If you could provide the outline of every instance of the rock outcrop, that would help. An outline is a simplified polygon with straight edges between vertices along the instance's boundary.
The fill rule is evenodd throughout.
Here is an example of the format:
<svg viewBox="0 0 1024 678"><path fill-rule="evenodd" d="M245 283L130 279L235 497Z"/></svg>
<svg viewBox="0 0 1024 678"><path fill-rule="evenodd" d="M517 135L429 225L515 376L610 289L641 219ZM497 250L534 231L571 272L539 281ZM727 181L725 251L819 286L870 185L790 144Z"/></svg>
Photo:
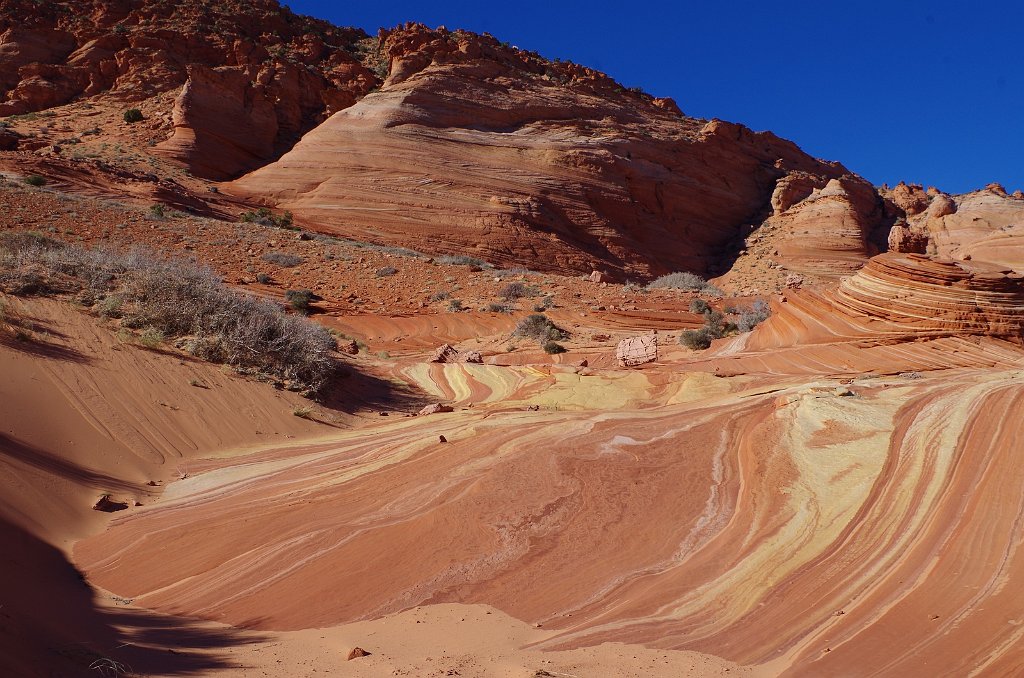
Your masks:
<svg viewBox="0 0 1024 678"><path fill-rule="evenodd" d="M885 194L887 200L906 210L906 217L889 233L889 245L892 250L903 252L925 252L953 259L988 262L1024 273L1024 194L1008 194L998 183L967 194L951 196L934 189L924 190L919 186L908 186L901 184Z"/></svg>
<svg viewBox="0 0 1024 678"><path fill-rule="evenodd" d="M889 343L955 336L985 336L1024 344L1024 276L1007 268L974 261L959 261L919 254L887 253L872 258L857 274L843 279L835 290L791 290L786 293L784 302L775 302L771 316L743 341L747 350L765 351L794 346L847 341Z"/></svg>
<svg viewBox="0 0 1024 678"><path fill-rule="evenodd" d="M323 230L371 240L391 241L432 253L472 253L496 264L530 263L538 269L589 273L594 269L645 276L683 269L705 274L742 236L745 225L759 223L777 207L843 176L849 207L840 196L822 196L819 207L836 202L842 225L824 239L844 238L841 248L856 250L863 261L870 252L864 231L874 225L860 213L860 182L839 164L815 160L788 141L732 123L691 119L649 96L623 88L601 73L571 64L549 62L488 37L413 25L379 35L391 71L382 88L325 121L279 160L231 184L233 192L280 206ZM831 213L808 214L808 224Z"/></svg>

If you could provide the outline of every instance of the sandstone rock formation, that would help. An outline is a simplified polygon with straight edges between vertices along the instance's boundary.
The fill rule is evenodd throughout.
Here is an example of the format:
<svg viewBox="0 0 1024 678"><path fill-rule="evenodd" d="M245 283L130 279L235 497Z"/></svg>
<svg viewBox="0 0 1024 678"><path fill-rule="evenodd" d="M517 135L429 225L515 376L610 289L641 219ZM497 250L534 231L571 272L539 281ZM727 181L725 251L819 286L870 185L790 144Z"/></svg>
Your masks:
<svg viewBox="0 0 1024 678"><path fill-rule="evenodd" d="M967 194L951 196L934 189L924 190L920 187L901 184L884 194L886 199L906 210L906 216L902 223L898 223L889 234L889 245L892 250L903 252L925 252L960 260L985 261L1024 273L1024 195L1008 193L997 183Z"/></svg>
<svg viewBox="0 0 1024 678"><path fill-rule="evenodd" d="M867 243L879 212L872 188L840 165L812 159L790 142L731 123L691 119L645 95L626 90L602 74L573 64L553 63L482 36L412 25L379 36L391 70L383 86L311 131L283 158L231 184L233 192L285 208L325 231L369 239L396 241L425 252L472 253L496 264L529 262L538 269L589 273L595 269L644 275L680 270L708 272L751 224L820 187L814 209L806 209L794 230L809 230L838 253L838 259L862 262L873 251ZM841 187L825 189L830 180L842 178Z"/></svg>
<svg viewBox="0 0 1024 678"><path fill-rule="evenodd" d="M852 340L863 342L890 343L897 341L913 341L953 336L979 336L996 337L1017 343L1024 343L1024 275L999 266L976 261L965 262L918 254L886 253L873 258L855 275L843 279L835 290L795 290L787 292L784 302L775 302L772 315L743 342L748 350L766 351L791 346Z"/></svg>

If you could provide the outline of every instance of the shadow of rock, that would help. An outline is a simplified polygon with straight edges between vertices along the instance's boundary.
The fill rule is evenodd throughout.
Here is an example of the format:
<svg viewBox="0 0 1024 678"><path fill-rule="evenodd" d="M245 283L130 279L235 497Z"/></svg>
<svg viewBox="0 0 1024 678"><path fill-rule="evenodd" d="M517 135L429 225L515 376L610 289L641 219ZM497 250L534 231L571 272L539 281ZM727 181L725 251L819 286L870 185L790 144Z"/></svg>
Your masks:
<svg viewBox="0 0 1024 678"><path fill-rule="evenodd" d="M256 633L215 626L208 623L132 609L104 609L97 605L97 594L60 551L5 519L0 518L0 674L7 676L72 676L129 675L205 676L229 665L228 658L218 651L234 646L267 641L266 637Z"/></svg>

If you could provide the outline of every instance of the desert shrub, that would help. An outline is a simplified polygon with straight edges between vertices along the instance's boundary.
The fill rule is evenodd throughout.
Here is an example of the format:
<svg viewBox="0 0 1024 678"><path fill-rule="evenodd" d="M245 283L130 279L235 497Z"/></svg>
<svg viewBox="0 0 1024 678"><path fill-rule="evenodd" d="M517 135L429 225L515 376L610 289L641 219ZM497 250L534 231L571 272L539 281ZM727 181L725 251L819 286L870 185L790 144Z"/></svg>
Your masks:
<svg viewBox="0 0 1024 678"><path fill-rule="evenodd" d="M166 338L163 332L158 329L153 327L148 327L139 335L139 342L148 348L155 348L164 342Z"/></svg>
<svg viewBox="0 0 1024 678"><path fill-rule="evenodd" d="M709 305L704 299L695 298L690 302L689 310L691 313L702 314L712 311Z"/></svg>
<svg viewBox="0 0 1024 678"><path fill-rule="evenodd" d="M375 273L376 277L385 277L394 275L399 272L397 268L392 267L388 266L376 270Z"/></svg>
<svg viewBox="0 0 1024 678"><path fill-rule="evenodd" d="M0 241L0 284L9 289L12 278L17 282L27 269L46 277L47 289L74 292L98 285L123 298L121 326L151 329L150 337L179 338L178 346L196 355L293 383L314 392L324 385L335 369L335 342L327 330L300 317L287 315L276 304L230 290L210 269L191 260L162 258L140 250L119 253L108 250L88 250L28 234L2 234Z"/></svg>
<svg viewBox="0 0 1024 678"><path fill-rule="evenodd" d="M493 271L493 276L503 279L507 277L513 277L533 273L528 269L519 267L515 267L510 269L501 269Z"/></svg>
<svg viewBox="0 0 1024 678"><path fill-rule="evenodd" d="M538 293L537 289L522 282L512 282L505 285L499 292L499 296L505 300L510 301L526 297L534 296Z"/></svg>
<svg viewBox="0 0 1024 678"><path fill-rule="evenodd" d="M292 408L292 414L297 417L307 419L311 419L313 414L313 409L308 406L297 406Z"/></svg>
<svg viewBox="0 0 1024 678"><path fill-rule="evenodd" d="M305 289L290 289L285 292L285 299L289 307L295 311L304 314L308 314L310 307L315 295L311 290Z"/></svg>
<svg viewBox="0 0 1024 678"><path fill-rule="evenodd" d="M508 304L504 304L492 302L488 304L487 309L488 311L496 313L507 313L511 312L511 308Z"/></svg>
<svg viewBox="0 0 1024 678"><path fill-rule="evenodd" d="M752 330L759 324L768 318L770 314L770 307L764 300L757 300L750 309L746 310L740 311L736 326L739 332L748 332Z"/></svg>
<svg viewBox="0 0 1024 678"><path fill-rule="evenodd" d="M720 297L722 294L721 290L697 275L689 272L676 272L659 277L647 285L647 290L660 289L674 289L703 292Z"/></svg>
<svg viewBox="0 0 1024 678"><path fill-rule="evenodd" d="M435 293L430 296L430 302L437 302L446 300L450 298L450 294L444 291L440 291Z"/></svg>
<svg viewBox="0 0 1024 678"><path fill-rule="evenodd" d="M140 109L136 108L131 108L124 111L123 116L124 121L128 123L134 123L142 121L144 117Z"/></svg>
<svg viewBox="0 0 1024 678"><path fill-rule="evenodd" d="M272 283L272 277L267 274L261 273L256 276L257 282L261 284L268 284Z"/></svg>
<svg viewBox="0 0 1024 678"><path fill-rule="evenodd" d="M558 354L566 352L567 350L565 347L555 341L551 340L544 343L543 350L548 354Z"/></svg>
<svg viewBox="0 0 1024 678"><path fill-rule="evenodd" d="M157 204L152 205L149 209L150 216L156 218L161 219L166 216L166 211L165 207L161 204L157 203Z"/></svg>
<svg viewBox="0 0 1024 678"><path fill-rule="evenodd" d="M696 350L702 350L710 347L713 338L706 327L695 330L685 330L680 334L679 343L689 348Z"/></svg>
<svg viewBox="0 0 1024 678"><path fill-rule="evenodd" d="M271 251L262 255L261 259L266 262L274 264L278 266L287 268L297 266L304 262L303 258L297 255L279 251Z"/></svg>
<svg viewBox="0 0 1024 678"><path fill-rule="evenodd" d="M28 175L24 180L25 183L32 186L39 187L43 186L47 184L47 180L45 177L38 175Z"/></svg>
<svg viewBox="0 0 1024 678"><path fill-rule="evenodd" d="M464 307L462 301L458 299L451 299L448 304L448 310L451 312L455 312L462 311Z"/></svg>
<svg viewBox="0 0 1024 678"><path fill-rule="evenodd" d="M124 303L124 298L120 295L109 295L99 303L97 311L101 317L116 318L122 317L122 307Z"/></svg>
<svg viewBox="0 0 1024 678"><path fill-rule="evenodd" d="M286 211L281 215L275 215L269 208L261 207L254 211L247 211L242 213L239 218L243 222L256 224L270 227L291 228L293 225L293 216L291 212Z"/></svg>
<svg viewBox="0 0 1024 678"><path fill-rule="evenodd" d="M722 313L709 309L704 314L704 326L696 330L684 330L679 337L679 343L692 349L702 350L708 348L714 339L721 338L736 331L736 326L726 321Z"/></svg>
<svg viewBox="0 0 1024 678"><path fill-rule="evenodd" d="M541 344L551 341L562 340L568 338L568 333L556 325L542 313L535 313L520 319L512 335L531 339Z"/></svg>
<svg viewBox="0 0 1024 678"><path fill-rule="evenodd" d="M477 266L482 268L488 266L486 262L478 258L466 255L441 255L435 258L436 263L447 265L464 265Z"/></svg>

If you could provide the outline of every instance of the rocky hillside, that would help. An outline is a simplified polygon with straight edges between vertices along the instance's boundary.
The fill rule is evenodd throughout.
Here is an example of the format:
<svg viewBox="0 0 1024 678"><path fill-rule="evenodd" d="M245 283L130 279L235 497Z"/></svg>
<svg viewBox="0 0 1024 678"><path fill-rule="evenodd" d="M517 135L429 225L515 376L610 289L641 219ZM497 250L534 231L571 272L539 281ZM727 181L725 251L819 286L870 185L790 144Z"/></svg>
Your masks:
<svg viewBox="0 0 1024 678"><path fill-rule="evenodd" d="M335 27L325 22L294 14L271 0L199 2L167 2L159 0L88 0L84 2L35 2L31 0L0 0L0 117L33 113L81 99L102 97L132 104L163 92L180 91L173 110L174 135L157 150L184 163L198 176L220 180L266 163L334 111L346 108L379 83L379 78L358 60L367 38L361 30Z"/></svg>

